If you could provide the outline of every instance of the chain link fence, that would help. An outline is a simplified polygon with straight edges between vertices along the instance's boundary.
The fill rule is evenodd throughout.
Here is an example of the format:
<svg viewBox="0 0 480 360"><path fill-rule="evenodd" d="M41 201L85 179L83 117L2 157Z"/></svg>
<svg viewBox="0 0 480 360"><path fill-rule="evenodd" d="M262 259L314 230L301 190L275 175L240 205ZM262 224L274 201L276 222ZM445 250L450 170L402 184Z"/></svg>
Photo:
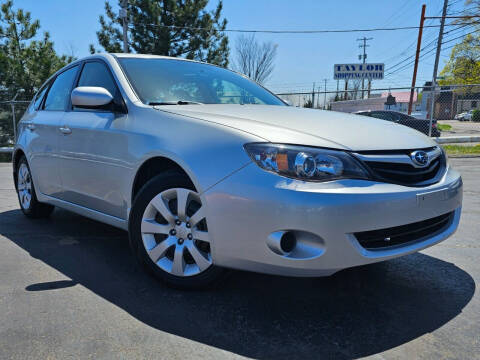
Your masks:
<svg viewBox="0 0 480 360"><path fill-rule="evenodd" d="M360 114L398 123L415 129L427 135L435 137L469 137L480 136L480 84L468 85L459 85L437 86L433 87L427 82L424 86L412 88L389 87L369 90L353 89L338 91L299 92L279 93L278 95L292 105L297 106ZM412 98L411 112L408 116L410 98Z"/></svg>
<svg viewBox="0 0 480 360"><path fill-rule="evenodd" d="M12 96L10 92L6 91L0 93L0 161L9 161L11 154L11 148L15 145L17 123L21 118L26 110L30 102L28 99L22 99L22 94L18 92Z"/></svg>

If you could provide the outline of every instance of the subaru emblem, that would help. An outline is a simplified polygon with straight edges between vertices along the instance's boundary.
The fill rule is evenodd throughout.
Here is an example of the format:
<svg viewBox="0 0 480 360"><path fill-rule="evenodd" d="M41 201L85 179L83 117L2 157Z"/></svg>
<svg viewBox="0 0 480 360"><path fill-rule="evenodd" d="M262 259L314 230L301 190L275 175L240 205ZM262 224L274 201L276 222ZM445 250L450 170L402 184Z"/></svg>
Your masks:
<svg viewBox="0 0 480 360"><path fill-rule="evenodd" d="M423 167L427 165L429 161L429 157L427 152L420 150L416 151L413 151L410 155L411 158L414 164L415 164L418 166Z"/></svg>

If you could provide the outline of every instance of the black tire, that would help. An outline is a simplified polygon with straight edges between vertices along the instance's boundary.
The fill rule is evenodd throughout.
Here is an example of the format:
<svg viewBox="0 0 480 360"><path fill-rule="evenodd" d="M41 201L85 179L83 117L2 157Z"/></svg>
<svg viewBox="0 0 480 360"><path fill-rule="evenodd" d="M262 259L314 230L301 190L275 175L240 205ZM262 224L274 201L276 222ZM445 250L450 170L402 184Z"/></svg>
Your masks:
<svg viewBox="0 0 480 360"><path fill-rule="evenodd" d="M15 184L19 201L20 207L22 211L27 217L32 218L45 218L50 216L54 209L52 205L39 202L36 195L35 186L33 182L33 178L31 176L31 171L25 156L22 156L18 162L16 166L16 174L15 178L18 184ZM22 205L21 195L18 187L19 171L22 165L26 166L28 170L31 184L31 188L30 192L31 198L29 205L25 207L23 203Z"/></svg>
<svg viewBox="0 0 480 360"><path fill-rule="evenodd" d="M129 219L129 238L132 251L137 261L150 273L169 286L179 289L190 290L195 290L209 288L219 283L226 273L225 269L212 265L202 272L196 275L188 276L176 276L165 271L153 262L147 252L143 243L141 232L141 226L142 218L146 208L152 199L160 193L165 190L176 188L183 188L196 191L190 179L183 174L173 171L168 171L153 178L142 187L135 198Z"/></svg>

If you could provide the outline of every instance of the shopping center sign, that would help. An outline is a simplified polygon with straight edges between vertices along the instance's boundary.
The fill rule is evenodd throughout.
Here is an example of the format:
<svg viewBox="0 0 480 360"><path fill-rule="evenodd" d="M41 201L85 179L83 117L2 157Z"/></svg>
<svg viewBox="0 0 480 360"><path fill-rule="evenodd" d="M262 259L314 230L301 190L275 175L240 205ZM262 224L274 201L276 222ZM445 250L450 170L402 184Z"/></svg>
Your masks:
<svg viewBox="0 0 480 360"><path fill-rule="evenodd" d="M334 79L337 80L362 79L376 80L380 80L384 78L384 63L375 63L373 64L334 64Z"/></svg>

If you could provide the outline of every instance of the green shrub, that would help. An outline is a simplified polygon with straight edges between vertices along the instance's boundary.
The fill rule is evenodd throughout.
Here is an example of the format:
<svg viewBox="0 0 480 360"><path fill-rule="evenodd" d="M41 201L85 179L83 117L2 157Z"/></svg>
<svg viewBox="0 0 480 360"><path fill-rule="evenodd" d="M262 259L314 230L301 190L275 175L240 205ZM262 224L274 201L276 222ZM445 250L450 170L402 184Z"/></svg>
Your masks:
<svg viewBox="0 0 480 360"><path fill-rule="evenodd" d="M480 111L479 109L475 109L472 114L472 121L475 122L480 122Z"/></svg>

